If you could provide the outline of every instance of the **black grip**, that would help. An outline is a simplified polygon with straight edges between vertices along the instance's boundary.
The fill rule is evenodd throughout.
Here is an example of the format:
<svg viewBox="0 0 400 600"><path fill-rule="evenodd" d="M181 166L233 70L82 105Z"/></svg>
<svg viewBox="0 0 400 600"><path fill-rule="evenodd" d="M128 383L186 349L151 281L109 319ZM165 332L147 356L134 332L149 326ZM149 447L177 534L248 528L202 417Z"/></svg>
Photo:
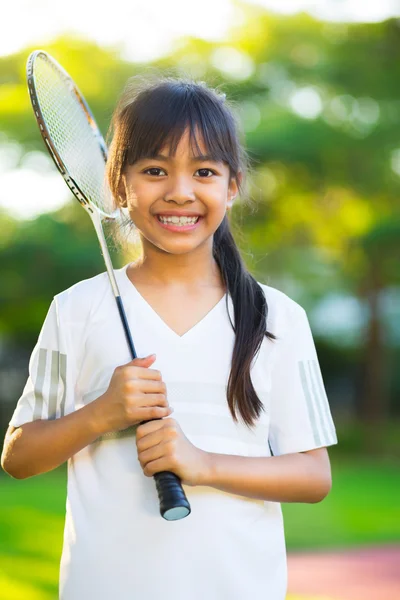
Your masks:
<svg viewBox="0 0 400 600"><path fill-rule="evenodd" d="M154 475L160 506L160 513L163 518L169 521L182 519L190 514L191 508L181 484L180 478L174 473L166 471L162 471Z"/></svg>
<svg viewBox="0 0 400 600"><path fill-rule="evenodd" d="M174 473L166 471L161 471L158 473L154 474L153 479L155 480L160 506L160 513L163 518L169 521L182 519L190 514L191 508L181 484L180 478ZM138 425L140 425L150 421L143 421ZM161 419L153 419L157 420Z"/></svg>

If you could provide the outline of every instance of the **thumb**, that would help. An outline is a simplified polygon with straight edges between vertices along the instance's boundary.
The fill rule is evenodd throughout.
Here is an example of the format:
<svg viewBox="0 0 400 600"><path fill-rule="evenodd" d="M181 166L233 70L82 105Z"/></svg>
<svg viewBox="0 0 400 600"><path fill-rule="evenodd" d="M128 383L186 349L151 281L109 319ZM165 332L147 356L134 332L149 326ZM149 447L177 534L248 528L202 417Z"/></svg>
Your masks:
<svg viewBox="0 0 400 600"><path fill-rule="evenodd" d="M152 354L145 357L137 357L128 363L128 365L138 365L140 366L150 364L156 359L156 354Z"/></svg>

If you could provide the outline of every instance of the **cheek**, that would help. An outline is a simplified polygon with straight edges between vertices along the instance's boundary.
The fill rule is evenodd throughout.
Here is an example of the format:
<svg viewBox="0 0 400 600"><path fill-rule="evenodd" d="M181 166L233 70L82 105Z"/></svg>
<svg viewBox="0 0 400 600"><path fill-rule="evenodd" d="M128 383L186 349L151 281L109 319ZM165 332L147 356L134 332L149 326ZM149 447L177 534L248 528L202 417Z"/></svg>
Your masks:
<svg viewBox="0 0 400 600"><path fill-rule="evenodd" d="M149 197L148 190L144 189L144 186L137 185L133 188L132 186L128 191L127 199L128 207L138 213L143 213L148 211L148 206L151 202L150 197L147 202L147 198Z"/></svg>
<svg viewBox="0 0 400 600"><path fill-rule="evenodd" d="M226 211L226 203L227 199L226 195L223 191L219 190L215 190L215 193L209 197L209 201L207 203L207 207L208 211L213 217L222 219Z"/></svg>
<svg viewBox="0 0 400 600"><path fill-rule="evenodd" d="M206 185L200 186L196 193L198 196L204 203L210 211L219 211L224 208L227 196L227 191L224 185L221 185L221 183L216 182L214 183L209 183Z"/></svg>

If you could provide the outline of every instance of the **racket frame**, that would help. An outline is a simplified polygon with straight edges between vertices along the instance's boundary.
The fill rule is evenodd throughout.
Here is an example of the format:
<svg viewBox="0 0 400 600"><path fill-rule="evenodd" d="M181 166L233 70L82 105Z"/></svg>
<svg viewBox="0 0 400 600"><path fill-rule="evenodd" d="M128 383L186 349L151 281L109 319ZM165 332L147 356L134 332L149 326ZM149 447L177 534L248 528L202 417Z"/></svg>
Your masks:
<svg viewBox="0 0 400 600"><path fill-rule="evenodd" d="M108 158L107 147L90 109L86 101L74 81L61 65L57 62L46 52L42 50L36 50L31 53L27 62L27 82L32 105L42 138L57 168L70 190L86 211L91 218L97 234L115 297L120 295L113 268L104 236L102 225L102 220L109 221L115 221L118 210L112 215L107 214L98 207L94 205L71 176L52 140L42 113L36 89L34 74L34 64L37 57L41 55L59 71L78 101L85 114L94 136L98 143L105 162Z"/></svg>

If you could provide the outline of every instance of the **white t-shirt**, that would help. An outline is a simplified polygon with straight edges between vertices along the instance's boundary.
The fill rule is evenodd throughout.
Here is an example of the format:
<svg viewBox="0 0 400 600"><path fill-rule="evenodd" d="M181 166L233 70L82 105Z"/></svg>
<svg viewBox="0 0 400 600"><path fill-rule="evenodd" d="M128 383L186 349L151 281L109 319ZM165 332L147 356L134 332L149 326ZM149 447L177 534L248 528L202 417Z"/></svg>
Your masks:
<svg viewBox="0 0 400 600"><path fill-rule="evenodd" d="M145 476L138 460L134 426L121 432L110 432L69 458L64 541L60 567L60 600L284 600L287 586L287 569L281 503L253 499L205 486L183 486L193 512L183 520L167 521L161 517L154 478ZM251 371L252 383L265 408L254 429L248 429L238 414L239 424L234 422L228 407L226 393L234 341L234 333L227 313L226 300L234 324L233 304L230 295L224 296L204 318L181 337L170 329L139 293L126 274L127 265L115 272L138 357L157 353L153 367L160 370L167 387L167 397L174 411L170 417L177 420L188 439L197 447L215 453L256 457L276 455L305 451L335 444L337 440L312 335L306 313L300 305L279 290L260 283L268 302L267 328L280 338L274 342L265 337ZM76 284L54 297L29 362L29 376L10 423L16 427L33 420L60 418L88 404L106 391L115 368L130 361L131 357L107 273L105 272Z"/></svg>

